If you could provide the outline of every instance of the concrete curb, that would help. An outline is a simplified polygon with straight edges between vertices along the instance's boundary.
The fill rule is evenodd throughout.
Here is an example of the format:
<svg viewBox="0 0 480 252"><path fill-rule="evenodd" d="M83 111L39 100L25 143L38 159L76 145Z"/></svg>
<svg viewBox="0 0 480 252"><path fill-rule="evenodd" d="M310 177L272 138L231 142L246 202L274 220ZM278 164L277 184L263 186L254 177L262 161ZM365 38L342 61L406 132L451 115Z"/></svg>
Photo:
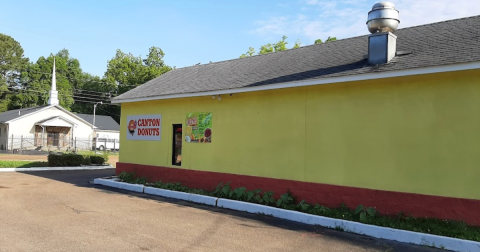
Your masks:
<svg viewBox="0 0 480 252"><path fill-rule="evenodd" d="M110 169L115 168L110 165L106 166L89 166L69 167L43 167L23 168L0 168L0 172L20 172L39 171L56 171L77 170L93 170Z"/></svg>
<svg viewBox="0 0 480 252"><path fill-rule="evenodd" d="M109 179L105 179L97 178L98 179L94 179L93 183L96 184L112 187L120 189L143 193L145 185L133 184L131 184L117 181Z"/></svg>
<svg viewBox="0 0 480 252"><path fill-rule="evenodd" d="M179 192L168 190L150 187L145 187L144 192L145 194L149 194L154 195L170 198L178 199L207 205L216 206L216 203L218 198L214 197L207 196L187 193L183 192Z"/></svg>
<svg viewBox="0 0 480 252"><path fill-rule="evenodd" d="M266 206L250 203L224 199L218 199L216 206L229 209L269 215L274 217L298 222L313 225L317 225L330 228L340 228L347 232L355 233L373 237L420 245L432 246L455 251L480 251L480 242L459 239L435 235L420 233L409 231L376 226L355 222L307 214L299 212L282 209Z"/></svg>
<svg viewBox="0 0 480 252"><path fill-rule="evenodd" d="M183 200L234 210L252 213L269 215L278 218L302 223L312 225L317 225L329 228L339 228L348 232L384 239L413 244L431 246L459 252L465 251L476 252L480 252L480 242L477 242L441 236L376 226L355 222L330 218L321 216L312 215L295 211L288 210L251 203L213 197L179 192L156 188L130 184L109 179L95 179L94 183L112 187L165 197Z"/></svg>

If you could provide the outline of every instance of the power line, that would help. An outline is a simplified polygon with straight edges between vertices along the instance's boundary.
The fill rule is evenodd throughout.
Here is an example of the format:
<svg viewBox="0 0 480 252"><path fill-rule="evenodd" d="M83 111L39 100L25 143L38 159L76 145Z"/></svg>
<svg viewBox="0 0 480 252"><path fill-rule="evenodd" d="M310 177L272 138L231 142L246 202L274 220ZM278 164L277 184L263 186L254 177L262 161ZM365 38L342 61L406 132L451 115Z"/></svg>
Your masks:
<svg viewBox="0 0 480 252"><path fill-rule="evenodd" d="M96 100L98 101L90 101L75 99L74 97L74 102L92 103L96 103L100 101ZM107 103L111 101L101 101L104 102L101 104L109 105L113 105L118 106L120 105L109 103ZM7 92L19 94L23 94L22 92L16 91L15 91L8 90L4 92ZM26 91L30 91L32 92L43 93L41 92L32 90L23 90ZM47 92L43 92L44 93L46 93ZM62 96L64 95L59 95Z"/></svg>
<svg viewBox="0 0 480 252"><path fill-rule="evenodd" d="M98 107L96 108L107 113L111 115L117 116L121 116L118 114L112 113L108 111L102 109Z"/></svg>
<svg viewBox="0 0 480 252"><path fill-rule="evenodd" d="M109 92L102 92L94 91L79 89L75 89L75 88L72 90L82 91L80 92L84 91L82 92L97 93L102 93L100 94L111 93ZM113 95L112 93L111 95Z"/></svg>
<svg viewBox="0 0 480 252"><path fill-rule="evenodd" d="M92 100L95 100L96 102L100 101L105 102L111 102L108 99L102 100L99 98L88 97L84 97L80 96L63 94L59 93L59 96L77 98ZM34 92L38 93L47 94L47 92L45 91L36 90L28 89L20 89L11 87L6 87L14 90L15 91L10 90L10 92L15 92L19 94L22 94L21 90L22 91Z"/></svg>
<svg viewBox="0 0 480 252"><path fill-rule="evenodd" d="M98 102L87 101L74 99L75 102L86 103L96 103ZM110 103L102 103L102 105L108 105L115 106L119 106L121 105Z"/></svg>
<svg viewBox="0 0 480 252"><path fill-rule="evenodd" d="M105 95L101 96L103 95L97 95L85 93L74 92L73 95L84 95L90 97L97 98L101 99L99 98L103 98L110 99L111 97L112 96Z"/></svg>
<svg viewBox="0 0 480 252"><path fill-rule="evenodd" d="M110 82L102 81L89 80L85 80L85 82L101 83L104 84L116 84L120 86L129 86L136 87L140 85L135 85L121 84L119 84ZM34 71L28 69L25 71L30 72L40 74L52 75L52 73L46 73L42 72ZM70 77L62 76L61 75L57 77L59 77L72 80L75 80L78 81L83 79L68 78ZM60 71L59 73L61 73ZM143 84L139 84L141 85Z"/></svg>

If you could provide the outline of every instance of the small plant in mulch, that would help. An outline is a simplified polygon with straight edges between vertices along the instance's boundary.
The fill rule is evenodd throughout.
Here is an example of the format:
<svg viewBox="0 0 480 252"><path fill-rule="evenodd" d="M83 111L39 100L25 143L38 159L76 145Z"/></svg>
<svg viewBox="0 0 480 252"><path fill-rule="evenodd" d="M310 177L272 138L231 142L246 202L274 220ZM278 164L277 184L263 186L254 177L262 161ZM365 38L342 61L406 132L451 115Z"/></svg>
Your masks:
<svg viewBox="0 0 480 252"><path fill-rule="evenodd" d="M135 173L131 173L121 172L118 177L122 182L142 184L158 188L170 190L211 196L242 201L302 212L310 214L358 222L373 225L411 231L431 234L475 241L480 242L480 227L467 225L464 221L444 220L432 218L420 218L400 213L396 216L381 216L374 207L368 207L360 204L354 210L343 204L335 208L331 208L317 204L310 204L302 200L297 203L296 199L290 191L281 195L275 200L273 191L264 192L260 189L248 190L244 187L232 188L229 183L221 183L211 192L199 189L192 189L177 183L164 183L160 181L153 183L147 183L146 179L142 177L136 177ZM342 226L335 229L343 230Z"/></svg>

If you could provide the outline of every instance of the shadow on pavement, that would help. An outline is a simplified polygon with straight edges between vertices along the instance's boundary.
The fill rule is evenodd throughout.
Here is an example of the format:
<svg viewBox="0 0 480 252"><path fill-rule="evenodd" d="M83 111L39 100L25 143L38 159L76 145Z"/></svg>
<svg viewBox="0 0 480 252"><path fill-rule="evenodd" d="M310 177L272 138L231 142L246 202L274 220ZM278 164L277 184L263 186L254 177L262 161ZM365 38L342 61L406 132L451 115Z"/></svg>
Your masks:
<svg viewBox="0 0 480 252"><path fill-rule="evenodd" d="M180 208L189 207L217 213L229 216L243 223L237 224L245 227L249 227L253 229L260 228L270 228L259 225L252 225L251 220L266 224L272 228L280 228L300 232L298 239L306 238L327 237L363 247L367 251L375 250L380 251L392 252L396 251L400 252L407 251L434 252L445 251L445 250L416 245L408 244L349 233L341 231L326 228L319 226L314 226L276 218L269 216L249 213L208 206L180 200L172 199L151 195L102 186L91 183L93 179L115 175L115 169L105 169L102 170L64 171L21 172L22 173L71 184L80 187L88 187L97 189L99 192L109 194L119 194L128 195L128 197L136 197L154 201L161 203L168 203L173 204Z"/></svg>
<svg viewBox="0 0 480 252"><path fill-rule="evenodd" d="M321 237L327 237L362 247L367 251L403 252L406 251L433 252L447 251L445 250L423 246L408 244L387 240L374 238L362 235L354 234L318 226L309 225L281 219L265 215L248 213L204 205L180 200L165 198L157 196L134 192L97 185L93 186L105 193L118 193L126 195L129 197L136 197L154 201L161 203L168 203L173 204L180 208L189 207L217 213L228 216L241 222L238 225L245 227L249 227L253 229L262 228L280 228L298 232L300 233L298 239ZM259 225L252 225L250 220L265 224L270 227Z"/></svg>
<svg viewBox="0 0 480 252"><path fill-rule="evenodd" d="M114 167L109 169L95 170L84 170L62 171L42 171L22 172L18 172L21 173L44 178L72 184L73 185L81 187L92 187L91 181L96 178L111 176L115 175L115 171Z"/></svg>

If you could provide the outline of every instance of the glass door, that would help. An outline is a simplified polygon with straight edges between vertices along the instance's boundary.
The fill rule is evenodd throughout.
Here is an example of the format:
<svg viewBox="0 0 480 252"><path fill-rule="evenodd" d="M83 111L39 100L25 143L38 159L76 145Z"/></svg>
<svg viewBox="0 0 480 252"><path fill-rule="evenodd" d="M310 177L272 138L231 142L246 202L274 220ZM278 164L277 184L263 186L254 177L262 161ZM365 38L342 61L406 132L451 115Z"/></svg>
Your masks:
<svg viewBox="0 0 480 252"><path fill-rule="evenodd" d="M182 124L173 124L173 135L172 140L173 138L172 161L172 165L174 165L181 166L182 154L182 144L183 140L182 133Z"/></svg>

